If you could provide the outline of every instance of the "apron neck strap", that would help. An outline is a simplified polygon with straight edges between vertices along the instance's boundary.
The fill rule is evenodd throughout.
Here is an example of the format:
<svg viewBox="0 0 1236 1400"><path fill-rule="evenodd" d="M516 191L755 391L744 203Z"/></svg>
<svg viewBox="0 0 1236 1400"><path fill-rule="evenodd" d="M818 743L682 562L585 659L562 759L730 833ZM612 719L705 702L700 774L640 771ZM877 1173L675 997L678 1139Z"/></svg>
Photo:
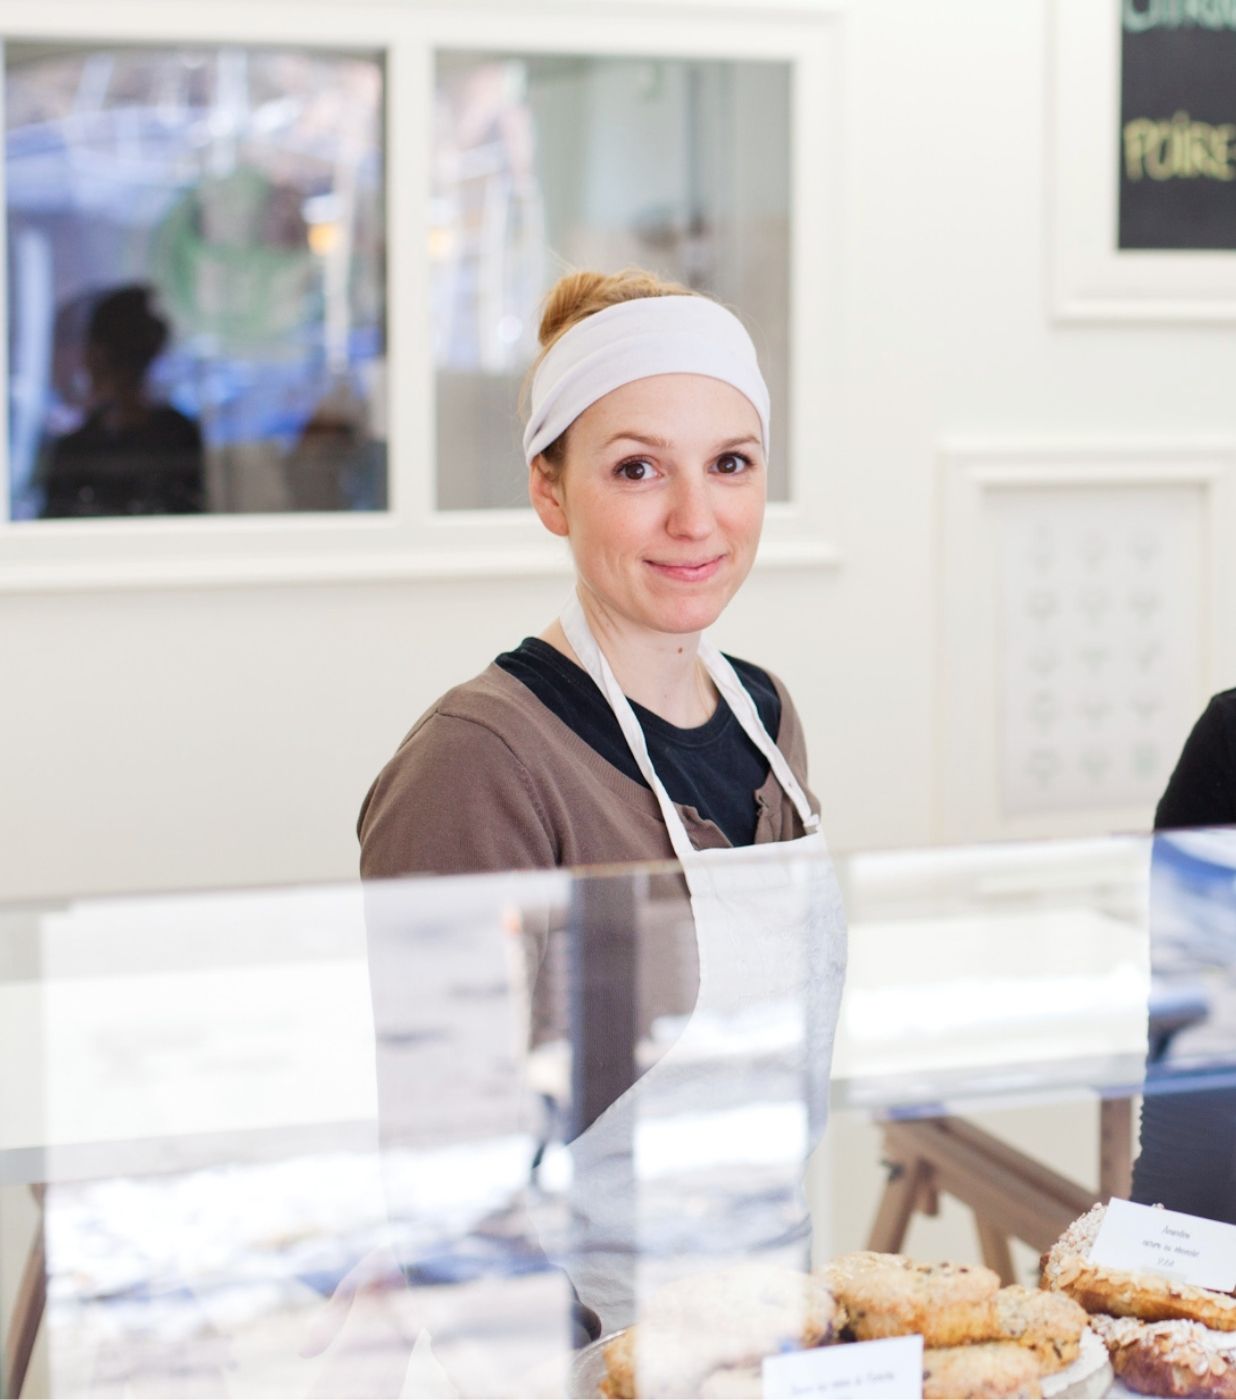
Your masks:
<svg viewBox="0 0 1236 1400"><path fill-rule="evenodd" d="M750 740L765 757L783 790L793 803L806 832L811 833L819 829L820 817L812 811L806 795L781 751L761 720L755 702L731 664L707 637L700 637L699 656L711 678Z"/></svg>
<svg viewBox="0 0 1236 1400"><path fill-rule="evenodd" d="M696 854L676 809L653 767L642 729L589 626L577 593L573 593L558 620L581 665L596 683L612 709L638 767L658 801L677 858L682 864ZM794 804L807 833L815 832L820 825L791 769L761 721L755 704L731 665L707 638L701 638L698 656L742 728L769 763L774 775Z"/></svg>

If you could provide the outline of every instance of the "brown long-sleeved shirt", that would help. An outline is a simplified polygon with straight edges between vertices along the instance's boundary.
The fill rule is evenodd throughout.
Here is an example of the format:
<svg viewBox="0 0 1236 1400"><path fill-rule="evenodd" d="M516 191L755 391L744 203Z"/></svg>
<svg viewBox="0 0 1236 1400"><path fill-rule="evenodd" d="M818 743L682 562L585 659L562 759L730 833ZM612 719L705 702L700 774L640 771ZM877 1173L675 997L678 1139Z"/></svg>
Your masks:
<svg viewBox="0 0 1236 1400"><path fill-rule="evenodd" d="M420 718L369 790L358 821L363 878L382 878L414 873L443 874L673 860L673 850L654 795L601 757L517 679L492 663L481 675L449 691ZM771 772L757 793L756 844L799 838L804 831L792 803ZM806 749L801 724L783 684L772 676L781 701L781 724L775 739L799 781L806 790ZM677 807L696 849L729 846L724 832L690 806Z"/></svg>

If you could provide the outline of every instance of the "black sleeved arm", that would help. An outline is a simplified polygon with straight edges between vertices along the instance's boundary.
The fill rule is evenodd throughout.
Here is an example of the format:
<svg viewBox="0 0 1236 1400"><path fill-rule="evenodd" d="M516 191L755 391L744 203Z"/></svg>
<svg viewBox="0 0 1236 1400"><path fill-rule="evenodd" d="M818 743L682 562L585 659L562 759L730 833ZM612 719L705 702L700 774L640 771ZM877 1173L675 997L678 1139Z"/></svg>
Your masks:
<svg viewBox="0 0 1236 1400"><path fill-rule="evenodd" d="M1236 824L1236 690L1229 690L1214 697L1193 728L1155 813L1155 829Z"/></svg>

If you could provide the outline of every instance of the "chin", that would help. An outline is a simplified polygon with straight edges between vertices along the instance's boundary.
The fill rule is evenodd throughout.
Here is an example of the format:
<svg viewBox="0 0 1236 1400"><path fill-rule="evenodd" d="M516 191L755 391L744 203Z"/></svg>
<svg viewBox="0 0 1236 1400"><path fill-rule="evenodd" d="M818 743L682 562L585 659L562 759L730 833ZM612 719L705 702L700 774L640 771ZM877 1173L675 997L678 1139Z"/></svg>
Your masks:
<svg viewBox="0 0 1236 1400"><path fill-rule="evenodd" d="M673 635L691 634L705 630L713 625L722 614L728 599L720 601L700 599L680 602L675 606L658 609L654 625L658 630Z"/></svg>

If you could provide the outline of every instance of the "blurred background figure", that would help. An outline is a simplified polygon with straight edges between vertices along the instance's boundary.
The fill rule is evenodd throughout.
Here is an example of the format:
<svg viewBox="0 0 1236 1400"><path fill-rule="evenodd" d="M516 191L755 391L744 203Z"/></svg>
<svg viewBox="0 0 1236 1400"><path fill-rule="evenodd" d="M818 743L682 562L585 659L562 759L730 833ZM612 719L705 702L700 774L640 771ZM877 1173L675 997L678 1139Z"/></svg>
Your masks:
<svg viewBox="0 0 1236 1400"><path fill-rule="evenodd" d="M87 416L80 428L53 441L44 468L45 517L183 514L205 510L203 443L197 423L165 402L153 399L146 384L150 368L168 343L169 325L152 306L152 288L134 283L101 295L90 310L82 354L89 383Z"/></svg>

